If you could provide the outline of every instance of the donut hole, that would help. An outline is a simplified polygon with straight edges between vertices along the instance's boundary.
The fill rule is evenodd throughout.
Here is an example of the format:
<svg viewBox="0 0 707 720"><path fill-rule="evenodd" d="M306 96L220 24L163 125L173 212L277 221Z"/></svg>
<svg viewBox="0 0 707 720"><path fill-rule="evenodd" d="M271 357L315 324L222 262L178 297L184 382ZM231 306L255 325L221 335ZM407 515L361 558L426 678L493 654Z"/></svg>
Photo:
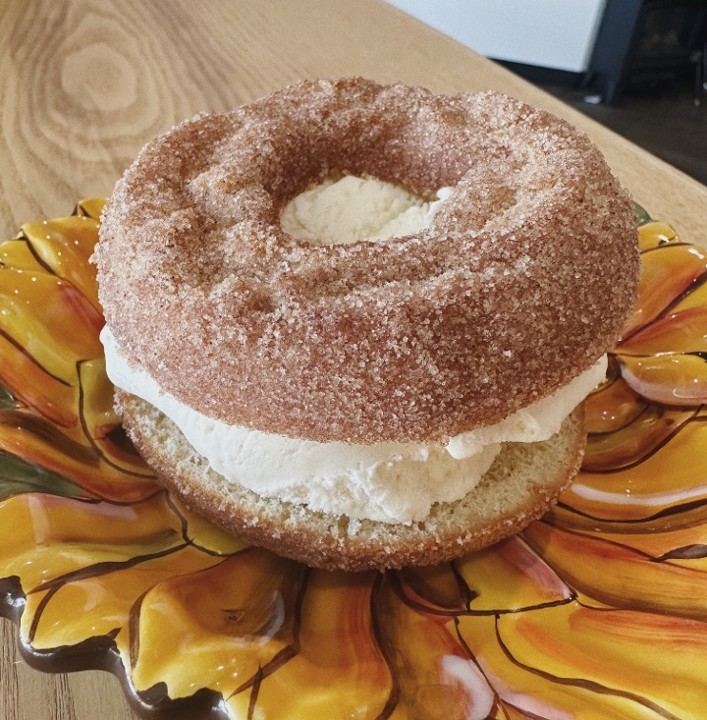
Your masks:
<svg viewBox="0 0 707 720"><path fill-rule="evenodd" d="M398 185L372 177L361 177L345 175L339 177L335 175L330 177L297 195L286 204L280 215L280 225L288 235L311 245L349 244L358 241L383 242L392 238L415 234L428 227L437 210L452 190L444 187L438 194L438 199L430 202Z"/></svg>
<svg viewBox="0 0 707 720"><path fill-rule="evenodd" d="M513 189L518 168L528 163L524 148L511 148L494 134L492 120L486 129L470 125L468 108L420 91L392 87L381 92L379 88L343 81L332 95L312 90L313 102L305 113L302 109L302 98L284 92L231 115L231 128L214 148L212 167L190 182L193 200L205 210L205 215L218 218L222 233L214 233L226 267L233 267L227 258L238 255L246 262L269 244L266 254L290 247L293 239L300 246L350 245L360 241L378 242L392 238L419 236L431 223L439 207L434 204L439 190L464 184L464 193L455 193L440 215L440 228L450 234L462 226L473 233L498 218L501 226L518 200ZM221 235L236 224L241 247L228 252ZM250 228L243 228L242 218L248 218ZM334 190L343 182L342 193Z"/></svg>

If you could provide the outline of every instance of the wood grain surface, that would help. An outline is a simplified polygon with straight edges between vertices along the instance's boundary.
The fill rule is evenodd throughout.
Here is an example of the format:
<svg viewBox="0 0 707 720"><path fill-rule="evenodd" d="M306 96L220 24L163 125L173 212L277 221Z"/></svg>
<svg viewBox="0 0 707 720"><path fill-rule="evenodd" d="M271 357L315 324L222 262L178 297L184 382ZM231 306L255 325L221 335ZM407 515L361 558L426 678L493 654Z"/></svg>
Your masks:
<svg viewBox="0 0 707 720"><path fill-rule="evenodd" d="M219 111L246 102L299 78L362 75L385 81L401 81L425 85L438 92L494 88L551 110L584 128L602 149L616 174L633 194L655 216L670 221L686 241L703 242L707 188L476 54L377 0L0 0L0 232L9 238L25 220L66 214L80 197L109 193L117 178L145 141L198 111ZM54 676L31 670L16 652L16 629L9 621L0 621L0 720L126 720L135 717L114 676L96 671Z"/></svg>

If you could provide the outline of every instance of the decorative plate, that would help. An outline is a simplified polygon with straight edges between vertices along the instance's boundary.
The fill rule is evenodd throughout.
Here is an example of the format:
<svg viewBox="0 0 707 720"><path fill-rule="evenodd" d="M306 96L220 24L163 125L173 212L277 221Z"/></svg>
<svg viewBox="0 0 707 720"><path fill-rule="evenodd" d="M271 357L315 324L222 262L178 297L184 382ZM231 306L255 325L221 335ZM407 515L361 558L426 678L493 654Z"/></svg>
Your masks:
<svg viewBox="0 0 707 720"><path fill-rule="evenodd" d="M707 717L707 343L707 258L704 251L680 241L668 226L639 214L643 267L638 304L611 358L608 381L587 400L591 434L583 470L552 512L516 537L444 566L375 574L348 574L311 570L223 534L160 489L128 443L114 414L98 336L102 321L90 257L97 235L101 199L81 201L71 217L25 224L16 238L0 245L0 610L18 622L21 645L29 661L41 668L109 667L121 677L138 711L165 714L188 709L193 716L297 720L314 718L487 720L638 720Z"/></svg>

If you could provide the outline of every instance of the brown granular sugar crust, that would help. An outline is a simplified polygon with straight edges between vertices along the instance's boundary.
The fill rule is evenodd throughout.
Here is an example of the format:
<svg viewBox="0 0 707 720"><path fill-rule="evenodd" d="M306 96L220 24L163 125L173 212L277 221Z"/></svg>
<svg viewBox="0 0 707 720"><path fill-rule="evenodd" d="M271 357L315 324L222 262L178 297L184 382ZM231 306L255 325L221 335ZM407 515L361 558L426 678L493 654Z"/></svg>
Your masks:
<svg viewBox="0 0 707 720"><path fill-rule="evenodd" d="M104 212L97 258L100 296L109 325L129 360L147 370L166 391L200 412L234 424L316 441L437 441L497 421L559 388L588 367L615 342L633 302L639 272L635 220L630 202L588 137L549 114L493 92L438 97L419 87L384 85L359 79L302 82L231 112L196 116L146 146L118 184ZM379 177L430 199L441 186L455 189L426 230L384 243L361 241L348 245L310 246L287 235L278 223L281 209L292 197L323 178L347 173Z"/></svg>

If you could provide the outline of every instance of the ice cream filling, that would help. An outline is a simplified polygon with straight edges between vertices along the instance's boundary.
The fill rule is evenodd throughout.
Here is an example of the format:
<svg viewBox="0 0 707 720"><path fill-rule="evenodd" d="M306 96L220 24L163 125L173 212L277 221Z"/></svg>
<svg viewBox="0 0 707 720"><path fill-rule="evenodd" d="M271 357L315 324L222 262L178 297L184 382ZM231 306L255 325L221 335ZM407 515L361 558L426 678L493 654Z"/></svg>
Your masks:
<svg viewBox="0 0 707 720"><path fill-rule="evenodd" d="M364 178L348 175L338 179L329 179L299 194L286 205L281 214L280 221L284 230L298 239L317 245L348 244L359 240L384 241L392 238L416 233L428 226L440 206L452 192L452 188L441 188L437 194L437 200L425 201L401 187L375 178Z"/></svg>

